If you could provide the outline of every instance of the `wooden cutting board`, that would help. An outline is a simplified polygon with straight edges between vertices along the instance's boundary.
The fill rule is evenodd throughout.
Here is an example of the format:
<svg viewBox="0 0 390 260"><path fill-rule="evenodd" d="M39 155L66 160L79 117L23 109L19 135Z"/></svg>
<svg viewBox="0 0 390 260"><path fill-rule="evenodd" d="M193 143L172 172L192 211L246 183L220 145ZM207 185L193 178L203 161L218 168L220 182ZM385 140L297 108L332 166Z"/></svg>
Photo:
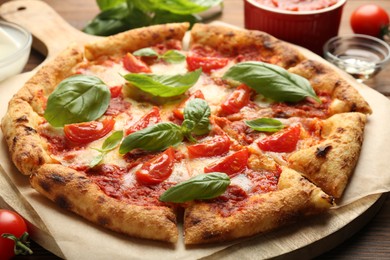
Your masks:
<svg viewBox="0 0 390 260"><path fill-rule="evenodd" d="M345 207L331 212L328 216L319 217L273 233L265 235L260 238L247 241L235 245L213 254L208 258L215 259L225 258L233 259L245 256L249 259L262 258L262 256L294 259L299 258L304 259L313 257L335 246L353 234L371 219L383 203L383 197L379 194L367 197ZM97 37L85 34L72 27L49 6L43 2L39 1L18 0L4 3L0 8L0 14L3 19L23 26L33 34L34 38L33 47L47 57L44 63L51 59L64 49L72 42L84 43L99 39ZM24 202L19 205L11 204L6 201L0 200L0 208L5 206L18 209L22 214L30 219L34 219L31 224L34 230L33 237L38 243L57 254L61 256L61 249L54 247L55 243L46 243L53 239L40 221L39 214L31 213L32 208ZM1 94L10 97L35 73L36 69L34 71L21 74L10 78L0 83ZM9 188L15 192L14 197L21 197L15 185L24 184L25 175L17 177L18 183L9 183ZM8 102L1 102L0 111L6 111ZM0 185L3 180L9 182L9 178L0 179ZM327 222L331 224L323 224Z"/></svg>

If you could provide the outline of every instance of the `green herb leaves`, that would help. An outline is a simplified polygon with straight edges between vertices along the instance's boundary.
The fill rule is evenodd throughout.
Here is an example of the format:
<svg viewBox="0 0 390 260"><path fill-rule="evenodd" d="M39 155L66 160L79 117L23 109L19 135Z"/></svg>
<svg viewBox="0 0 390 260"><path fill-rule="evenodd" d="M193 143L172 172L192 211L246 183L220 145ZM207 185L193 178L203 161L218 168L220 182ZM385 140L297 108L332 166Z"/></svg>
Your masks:
<svg viewBox="0 0 390 260"><path fill-rule="evenodd" d="M160 200L164 202L170 202L181 203L193 200L198 200L211 199L217 197L225 192L230 183L230 178L224 173L215 172L213 173L201 174L194 177L186 181L180 183L172 187L165 192L160 196Z"/></svg>
<svg viewBox="0 0 390 260"><path fill-rule="evenodd" d="M140 130L131 134L124 139L119 149L119 153L124 154L134 149L138 148L149 151L161 151L171 146L175 146L182 142L185 136L190 140L195 141L192 135L193 134L197 135L206 134L210 131L210 123L209 119L210 113L210 109L206 101L201 99L196 98L188 102L184 110L184 120L181 127L173 123L169 122L158 123L158 124Z"/></svg>
<svg viewBox="0 0 390 260"><path fill-rule="evenodd" d="M181 75L166 75L144 74L139 74L131 73L124 76L125 79L135 86L143 91L153 95L153 96L166 97L172 97L180 95L184 93L197 82L201 74L202 70L198 68L198 70Z"/></svg>
<svg viewBox="0 0 390 260"><path fill-rule="evenodd" d="M253 120L249 120L245 121L245 124L251 128L257 131L266 132L276 132L284 128L284 125L278 120L270 118L260 118Z"/></svg>
<svg viewBox="0 0 390 260"><path fill-rule="evenodd" d="M129 29L151 25L175 22L183 22L187 21L191 23L200 22L201 18L196 13L205 11L211 7L222 3L223 0L170 0L168 1L154 0L96 0L101 11L83 30L86 33L97 35L106 36L121 32Z"/></svg>
<svg viewBox="0 0 390 260"><path fill-rule="evenodd" d="M133 55L137 56L150 57L155 57L169 63L179 63L185 60L186 56L180 52L176 50L169 50L164 53L165 54L160 55L155 51L151 48L143 48L133 52Z"/></svg>
<svg viewBox="0 0 390 260"><path fill-rule="evenodd" d="M252 61L254 62L245 62L239 63L230 68L223 76L224 79L231 79L245 84L264 96L272 99L276 101L298 102L306 97L310 97L320 103L322 103L315 93L308 80L296 74L291 73L284 69L276 65Z"/></svg>
<svg viewBox="0 0 390 260"><path fill-rule="evenodd" d="M67 78L62 81L48 98L47 105L44 115L45 119L54 127L61 127L67 124L92 121L102 116L107 109L110 101L111 94L107 86L98 78L94 76L76 75Z"/></svg>
<svg viewBox="0 0 390 260"><path fill-rule="evenodd" d="M123 131L116 131L110 135L104 142L101 149L94 149L100 152L100 154L91 161L90 166L92 168L99 164L107 153L117 147L121 141L123 137Z"/></svg>

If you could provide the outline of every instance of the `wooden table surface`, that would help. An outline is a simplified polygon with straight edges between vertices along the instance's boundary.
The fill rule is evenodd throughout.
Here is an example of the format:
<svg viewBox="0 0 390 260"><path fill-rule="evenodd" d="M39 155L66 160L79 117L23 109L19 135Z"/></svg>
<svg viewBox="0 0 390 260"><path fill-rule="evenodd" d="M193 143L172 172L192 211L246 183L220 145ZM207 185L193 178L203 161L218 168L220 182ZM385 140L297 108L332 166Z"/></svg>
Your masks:
<svg viewBox="0 0 390 260"><path fill-rule="evenodd" d="M386 197L380 201L381 205L377 205L378 213L374 212L374 217L362 221L368 223L359 230L350 233L349 236L345 237L345 241L329 251L324 253L315 259L390 259L390 198ZM59 0L44 0L55 10L70 24L74 27L80 29L99 12L98 8L94 0L69 0L65 1ZM244 22L243 0L225 0L224 9L223 13L217 20L223 21L243 28ZM390 13L390 0L375 0L371 1L355 0L348 0L344 10L339 34L348 34L352 33L349 23L349 18L353 10L359 6L366 3L374 3L381 6ZM373 79L369 80L365 84L375 89L386 96L390 97L390 65L383 70ZM57 259L54 255L48 252L32 241L32 247L35 253L31 256L23 257L18 257L15 259ZM24 71L29 71L33 69L44 60L44 56L33 49ZM0 0L0 4L7 1Z"/></svg>

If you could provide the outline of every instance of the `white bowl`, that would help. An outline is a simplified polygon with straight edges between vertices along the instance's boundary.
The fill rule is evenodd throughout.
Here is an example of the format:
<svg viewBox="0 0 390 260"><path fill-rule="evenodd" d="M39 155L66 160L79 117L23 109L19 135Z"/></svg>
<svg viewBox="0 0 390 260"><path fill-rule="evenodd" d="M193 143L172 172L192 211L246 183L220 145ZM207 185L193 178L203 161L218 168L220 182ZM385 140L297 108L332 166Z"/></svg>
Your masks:
<svg viewBox="0 0 390 260"><path fill-rule="evenodd" d="M30 53L32 41L32 37L30 32L19 26L10 22L0 21L0 81L1 81L11 76L18 74L22 71L26 64Z"/></svg>

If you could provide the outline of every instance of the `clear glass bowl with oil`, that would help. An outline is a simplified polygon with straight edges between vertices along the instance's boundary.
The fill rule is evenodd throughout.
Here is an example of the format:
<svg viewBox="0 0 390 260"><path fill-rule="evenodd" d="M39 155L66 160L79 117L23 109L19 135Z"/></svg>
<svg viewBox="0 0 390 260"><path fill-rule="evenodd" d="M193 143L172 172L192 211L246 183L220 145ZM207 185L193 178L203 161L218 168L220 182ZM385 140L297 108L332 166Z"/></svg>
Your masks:
<svg viewBox="0 0 390 260"><path fill-rule="evenodd" d="M377 38L365 35L355 34L356 35L341 36L333 37L326 42L324 46L324 56L327 60L348 73L361 82L374 77L390 60L390 46L385 42Z"/></svg>

